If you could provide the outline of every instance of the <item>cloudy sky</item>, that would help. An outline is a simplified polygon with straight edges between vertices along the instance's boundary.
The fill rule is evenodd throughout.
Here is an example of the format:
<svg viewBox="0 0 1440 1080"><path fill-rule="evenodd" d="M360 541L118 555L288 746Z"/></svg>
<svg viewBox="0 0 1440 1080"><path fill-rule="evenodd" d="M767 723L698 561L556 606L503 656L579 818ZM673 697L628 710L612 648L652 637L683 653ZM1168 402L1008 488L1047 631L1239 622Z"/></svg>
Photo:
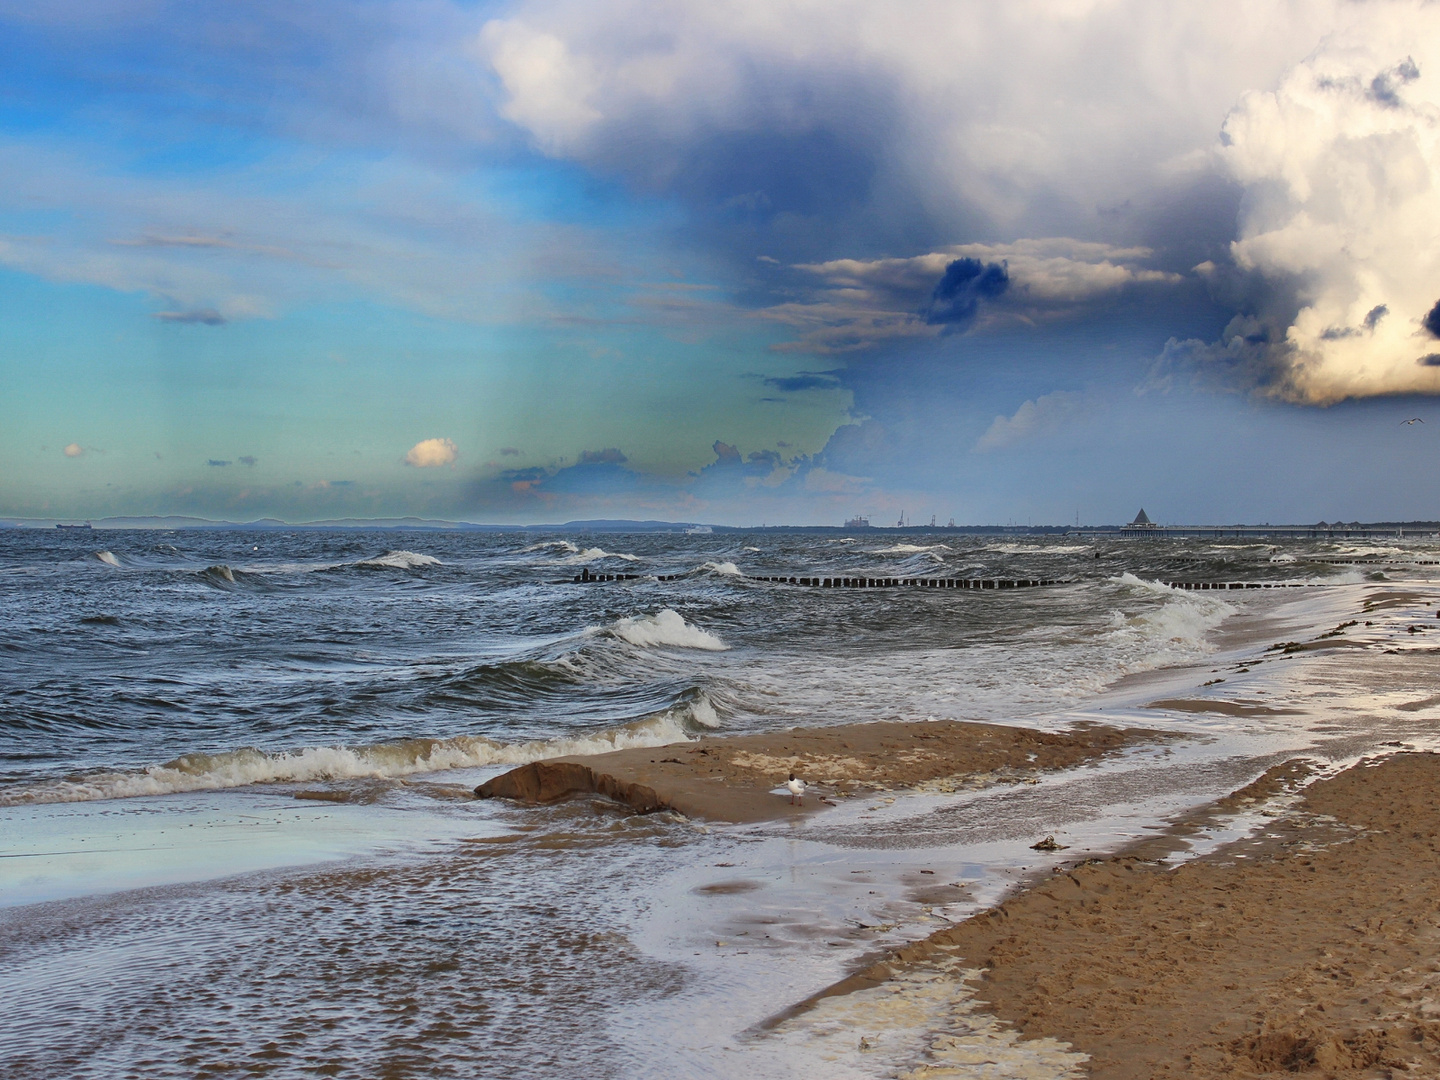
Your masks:
<svg viewBox="0 0 1440 1080"><path fill-rule="evenodd" d="M852 514L968 523L1118 521L1144 507L1162 522L1440 518L1440 168L1440 6L1411 2L1085 0L875 3L791 0L238 1L221 5L162 0L0 0L0 515L22 518L177 513L234 519L410 515L505 523L629 516L736 523L836 523Z"/></svg>

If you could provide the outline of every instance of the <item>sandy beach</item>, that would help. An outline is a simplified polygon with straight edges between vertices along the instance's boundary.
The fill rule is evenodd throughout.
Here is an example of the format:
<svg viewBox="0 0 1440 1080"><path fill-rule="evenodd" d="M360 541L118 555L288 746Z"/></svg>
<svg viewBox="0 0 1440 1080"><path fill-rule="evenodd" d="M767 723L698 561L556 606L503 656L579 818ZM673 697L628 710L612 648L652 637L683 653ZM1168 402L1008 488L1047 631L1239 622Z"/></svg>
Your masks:
<svg viewBox="0 0 1440 1080"><path fill-rule="evenodd" d="M1440 755L1399 753L1383 760L1367 760L1292 794L1310 770L1302 762L1282 766L1163 837L1113 857L1065 865L1003 903L847 979L814 1000L882 987L910 995L912 973L948 963L970 983L977 1007L1052 1053L1056 1047L1085 1056L1084 1073L1099 1080L1134 1080L1169 1075L1202 1078L1302 1075L1376 1078L1440 1075L1440 811L1433 796L1440 781ZM1260 831L1179 866L1166 858L1198 819L1256 805L1287 805ZM973 1075L947 1057L944 1038L934 1045L933 1061L906 1075L917 1078Z"/></svg>
<svg viewBox="0 0 1440 1080"><path fill-rule="evenodd" d="M1041 772L1069 768L1111 755L1131 746L1168 737L1157 731L1083 723L1060 733L981 723L939 721L935 722L880 722L722 738L528 763L479 785L476 796L546 804L575 795L604 795L643 812L670 809L692 818L737 823L760 821L823 810L838 798L891 789L946 791L1003 782L1023 782ZM782 788L791 773L805 779L811 787L797 805Z"/></svg>

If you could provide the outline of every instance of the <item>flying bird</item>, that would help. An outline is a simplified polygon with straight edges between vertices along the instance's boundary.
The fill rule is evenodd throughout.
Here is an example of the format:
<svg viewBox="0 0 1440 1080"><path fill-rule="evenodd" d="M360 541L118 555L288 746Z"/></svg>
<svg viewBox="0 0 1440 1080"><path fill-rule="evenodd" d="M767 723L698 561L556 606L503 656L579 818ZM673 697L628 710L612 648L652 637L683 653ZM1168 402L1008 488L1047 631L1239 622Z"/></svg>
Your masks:
<svg viewBox="0 0 1440 1080"><path fill-rule="evenodd" d="M1422 418L1417 417L1402 421L1401 422L1402 425L1412 425L1416 423L1424 423Z"/></svg>
<svg viewBox="0 0 1440 1080"><path fill-rule="evenodd" d="M786 786L790 792L792 805L796 805L798 800L798 805L803 805L803 795L808 785L803 779L797 779L795 775L791 772Z"/></svg>

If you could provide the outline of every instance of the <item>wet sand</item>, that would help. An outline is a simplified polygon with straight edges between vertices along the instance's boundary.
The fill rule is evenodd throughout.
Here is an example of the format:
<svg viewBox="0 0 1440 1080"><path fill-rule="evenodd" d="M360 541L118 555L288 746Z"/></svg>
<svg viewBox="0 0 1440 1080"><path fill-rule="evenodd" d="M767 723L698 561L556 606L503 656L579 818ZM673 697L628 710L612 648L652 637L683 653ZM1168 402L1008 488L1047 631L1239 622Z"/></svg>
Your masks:
<svg viewBox="0 0 1440 1080"><path fill-rule="evenodd" d="M1379 761L1367 761L1308 787L1261 832L1174 868L1160 861L1168 842L1160 838L1117 857L1067 867L991 910L941 932L833 989L841 992L882 984L916 965L951 956L963 960L984 1010L1013 1025L1025 1038L1058 1040L1089 1056L1088 1075L1107 1080L1142 1080L1162 1076L1204 1078L1297 1075L1363 1077L1440 1076L1440 754L1401 753ZM1246 808L1302 782L1305 765L1278 767L1206 813ZM959 1076L938 1060L914 1076Z"/></svg>
<svg viewBox="0 0 1440 1080"><path fill-rule="evenodd" d="M1115 754L1128 747L1174 737L1157 731L1085 723L1057 733L991 724L952 721L871 723L730 737L712 737L660 747L622 750L594 756L559 758L523 765L477 787L477 796L545 803L576 795L601 794L645 812L670 809L695 818L740 823L818 812L841 798L882 790L950 791L998 782L1020 782L1042 771L1064 769ZM792 772L811 784L800 805L792 805L782 786Z"/></svg>

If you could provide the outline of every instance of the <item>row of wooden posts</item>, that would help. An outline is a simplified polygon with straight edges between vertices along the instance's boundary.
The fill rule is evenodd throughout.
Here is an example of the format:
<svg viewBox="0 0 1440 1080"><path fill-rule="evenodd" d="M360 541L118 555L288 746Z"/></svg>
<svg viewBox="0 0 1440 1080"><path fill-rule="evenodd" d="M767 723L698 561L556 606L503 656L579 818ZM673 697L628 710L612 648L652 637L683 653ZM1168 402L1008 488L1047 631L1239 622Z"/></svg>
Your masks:
<svg viewBox="0 0 1440 1080"><path fill-rule="evenodd" d="M914 587L969 589L1002 589L1056 585L1067 583L1058 579L989 579L967 578L907 578L754 576L746 580L813 587L839 588ZM586 568L573 579L575 583L636 580L650 575L628 574L593 574ZM679 574L675 575L658 575L657 580L662 582L683 579L690 575Z"/></svg>
<svg viewBox="0 0 1440 1080"><path fill-rule="evenodd" d="M1061 585L1071 583L1066 579L923 578L817 577L759 576L746 578L752 581L824 588L875 588L912 587L979 590L984 589L1007 589ZM1189 591L1308 587L1318 586L1324 583L1294 582L1167 582L1168 587ZM643 574L595 574L585 568L572 580L577 583L627 581L651 577ZM663 582L685 579L689 574L656 575L656 580Z"/></svg>

